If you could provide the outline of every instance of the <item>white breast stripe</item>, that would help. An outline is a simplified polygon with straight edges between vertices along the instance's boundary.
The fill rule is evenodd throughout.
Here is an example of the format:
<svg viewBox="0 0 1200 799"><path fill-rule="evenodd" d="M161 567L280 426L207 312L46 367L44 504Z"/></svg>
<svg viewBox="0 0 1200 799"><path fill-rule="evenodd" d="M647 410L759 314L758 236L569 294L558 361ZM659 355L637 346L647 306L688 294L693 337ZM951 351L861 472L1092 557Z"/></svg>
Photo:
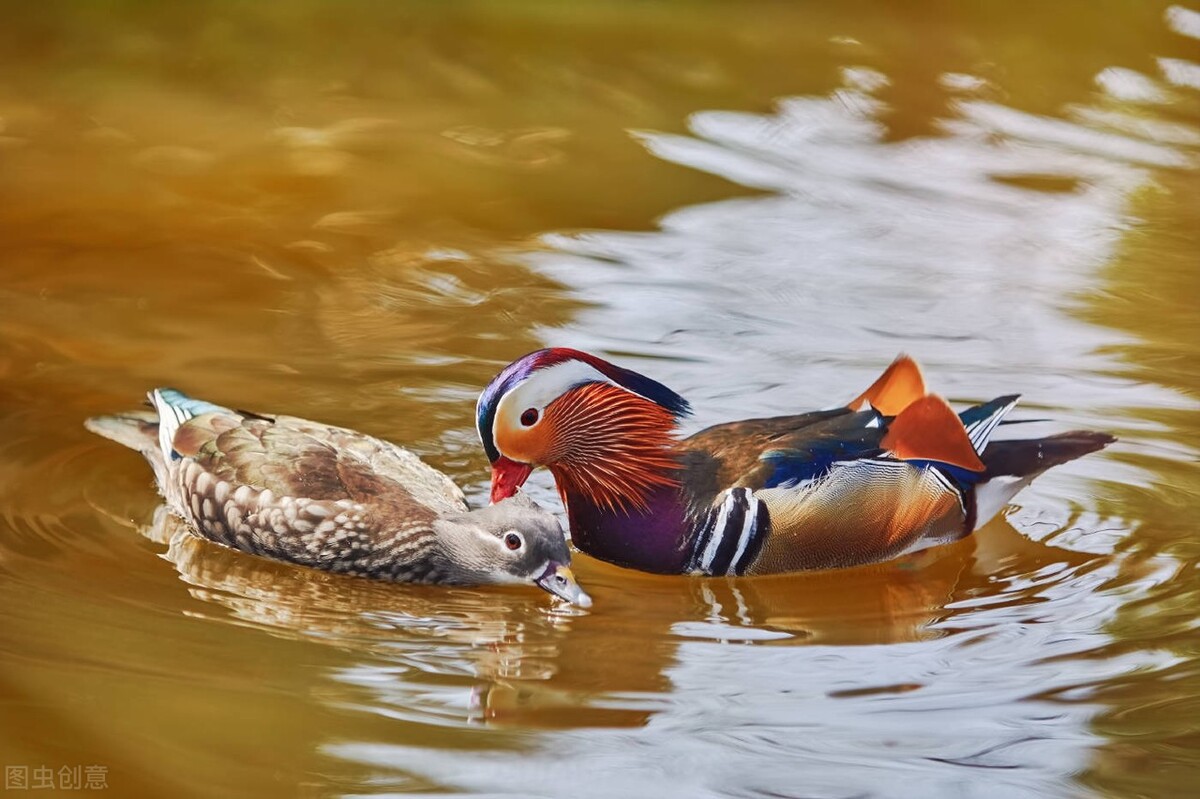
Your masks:
<svg viewBox="0 0 1200 799"><path fill-rule="evenodd" d="M748 505L737 548L730 562L726 574L731 575L736 574L735 567L740 561L757 527L760 502L752 492L747 492Z"/></svg>
<svg viewBox="0 0 1200 799"><path fill-rule="evenodd" d="M718 518L714 526L711 537L701 557L701 569L709 574L711 565L726 531L729 514L736 502L734 491L729 491L722 503Z"/></svg>
<svg viewBox="0 0 1200 799"><path fill-rule="evenodd" d="M962 491L955 486L939 469L930 466L926 471L941 485L942 489L952 494L956 499L965 518L967 512Z"/></svg>

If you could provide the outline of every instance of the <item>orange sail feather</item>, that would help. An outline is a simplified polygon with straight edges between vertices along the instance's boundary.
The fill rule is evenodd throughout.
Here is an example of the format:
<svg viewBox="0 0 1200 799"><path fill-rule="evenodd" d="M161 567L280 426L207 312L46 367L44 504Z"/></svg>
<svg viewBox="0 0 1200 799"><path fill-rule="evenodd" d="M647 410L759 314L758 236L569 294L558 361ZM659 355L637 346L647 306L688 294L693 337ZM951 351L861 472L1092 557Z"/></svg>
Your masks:
<svg viewBox="0 0 1200 799"><path fill-rule="evenodd" d="M897 416L912 403L926 396L927 392L924 379L920 367L910 356L901 354L870 387L846 406L854 410L865 410L868 406L873 407L885 416Z"/></svg>
<svg viewBox="0 0 1200 799"><path fill-rule="evenodd" d="M929 394L910 404L892 421L881 445L903 460L930 460L977 472L984 471L985 467L973 447L962 422L945 400L937 395Z"/></svg>

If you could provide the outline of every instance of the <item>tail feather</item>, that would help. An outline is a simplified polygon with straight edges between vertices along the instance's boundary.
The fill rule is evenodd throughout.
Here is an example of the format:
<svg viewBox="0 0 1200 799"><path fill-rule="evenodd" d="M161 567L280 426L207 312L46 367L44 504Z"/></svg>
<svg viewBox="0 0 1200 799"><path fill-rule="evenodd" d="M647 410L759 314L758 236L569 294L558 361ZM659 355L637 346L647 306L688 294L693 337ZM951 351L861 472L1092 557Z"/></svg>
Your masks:
<svg viewBox="0 0 1200 799"><path fill-rule="evenodd" d="M228 412L226 408L201 400L193 399L174 389L160 388L150 392L148 396L152 410L138 410L112 415L89 418L84 423L88 430L141 453L151 465L160 491L165 492L171 461L179 458L173 447L176 434L182 424L192 417L208 413Z"/></svg>
<svg viewBox="0 0 1200 799"><path fill-rule="evenodd" d="M1039 439L1002 441L992 442L981 456L986 467L985 480L1000 476L1035 477L1050 468L1099 450L1116 441L1115 437L1107 433L1091 431L1073 431Z"/></svg>
<svg viewBox="0 0 1200 799"><path fill-rule="evenodd" d="M84 423L86 429L141 453L151 466L160 492L165 482L167 467L159 443L159 416L151 410L136 410L119 414L88 418Z"/></svg>
<svg viewBox="0 0 1200 799"><path fill-rule="evenodd" d="M146 411L130 411L122 414L110 415L89 418L84 423L87 430L142 453L158 451L158 415L152 411Z"/></svg>
<svg viewBox="0 0 1200 799"><path fill-rule="evenodd" d="M1012 498L1044 471L1105 447L1117 439L1107 433L1088 431L1073 431L1039 439L1017 440L992 442L981 455L986 468L981 481L975 486L975 530L984 525L1003 509Z"/></svg>

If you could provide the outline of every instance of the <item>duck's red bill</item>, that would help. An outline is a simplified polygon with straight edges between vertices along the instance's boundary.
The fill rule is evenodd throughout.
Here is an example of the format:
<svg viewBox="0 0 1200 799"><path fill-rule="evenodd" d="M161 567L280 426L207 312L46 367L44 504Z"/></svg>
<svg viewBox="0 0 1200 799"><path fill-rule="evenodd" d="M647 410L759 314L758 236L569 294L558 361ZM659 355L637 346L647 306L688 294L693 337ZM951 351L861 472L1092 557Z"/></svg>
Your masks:
<svg viewBox="0 0 1200 799"><path fill-rule="evenodd" d="M527 479L534 468L530 465L511 460L501 455L492 465L491 502L495 503L514 495Z"/></svg>

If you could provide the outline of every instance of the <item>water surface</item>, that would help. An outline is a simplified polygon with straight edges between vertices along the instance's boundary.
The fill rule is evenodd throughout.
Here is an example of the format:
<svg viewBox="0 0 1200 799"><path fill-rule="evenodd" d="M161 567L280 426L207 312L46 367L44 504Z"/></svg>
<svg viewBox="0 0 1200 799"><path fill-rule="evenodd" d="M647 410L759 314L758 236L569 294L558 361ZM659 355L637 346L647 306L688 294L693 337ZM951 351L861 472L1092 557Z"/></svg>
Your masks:
<svg viewBox="0 0 1200 799"><path fill-rule="evenodd" d="M9 9L0 38L0 752L6 766L104 765L112 796L347 796L429 794L530 797L1176 796L1197 784L1200 712L1198 411L1200 318L1200 10L1159 2L1014 4L756 3L394 4L40 4ZM507 361L544 344L587 348L658 377L693 400L695 428L721 420L836 405L857 394L899 350L918 356L935 388L963 404L1019 390L1030 433L1082 427L1113 431L1117 446L1049 473L976 537L887 564L831 573L746 580L667 578L629 572L580 556L577 571L597 602L591 613L556 607L538 591L390 587L273 564L193 539L159 511L140 458L82 430L86 416L131 407L148 387L167 383L219 402L331 421L410 445L484 502L488 467L471 429L475 393ZM547 476L537 476L534 494L558 508Z"/></svg>

